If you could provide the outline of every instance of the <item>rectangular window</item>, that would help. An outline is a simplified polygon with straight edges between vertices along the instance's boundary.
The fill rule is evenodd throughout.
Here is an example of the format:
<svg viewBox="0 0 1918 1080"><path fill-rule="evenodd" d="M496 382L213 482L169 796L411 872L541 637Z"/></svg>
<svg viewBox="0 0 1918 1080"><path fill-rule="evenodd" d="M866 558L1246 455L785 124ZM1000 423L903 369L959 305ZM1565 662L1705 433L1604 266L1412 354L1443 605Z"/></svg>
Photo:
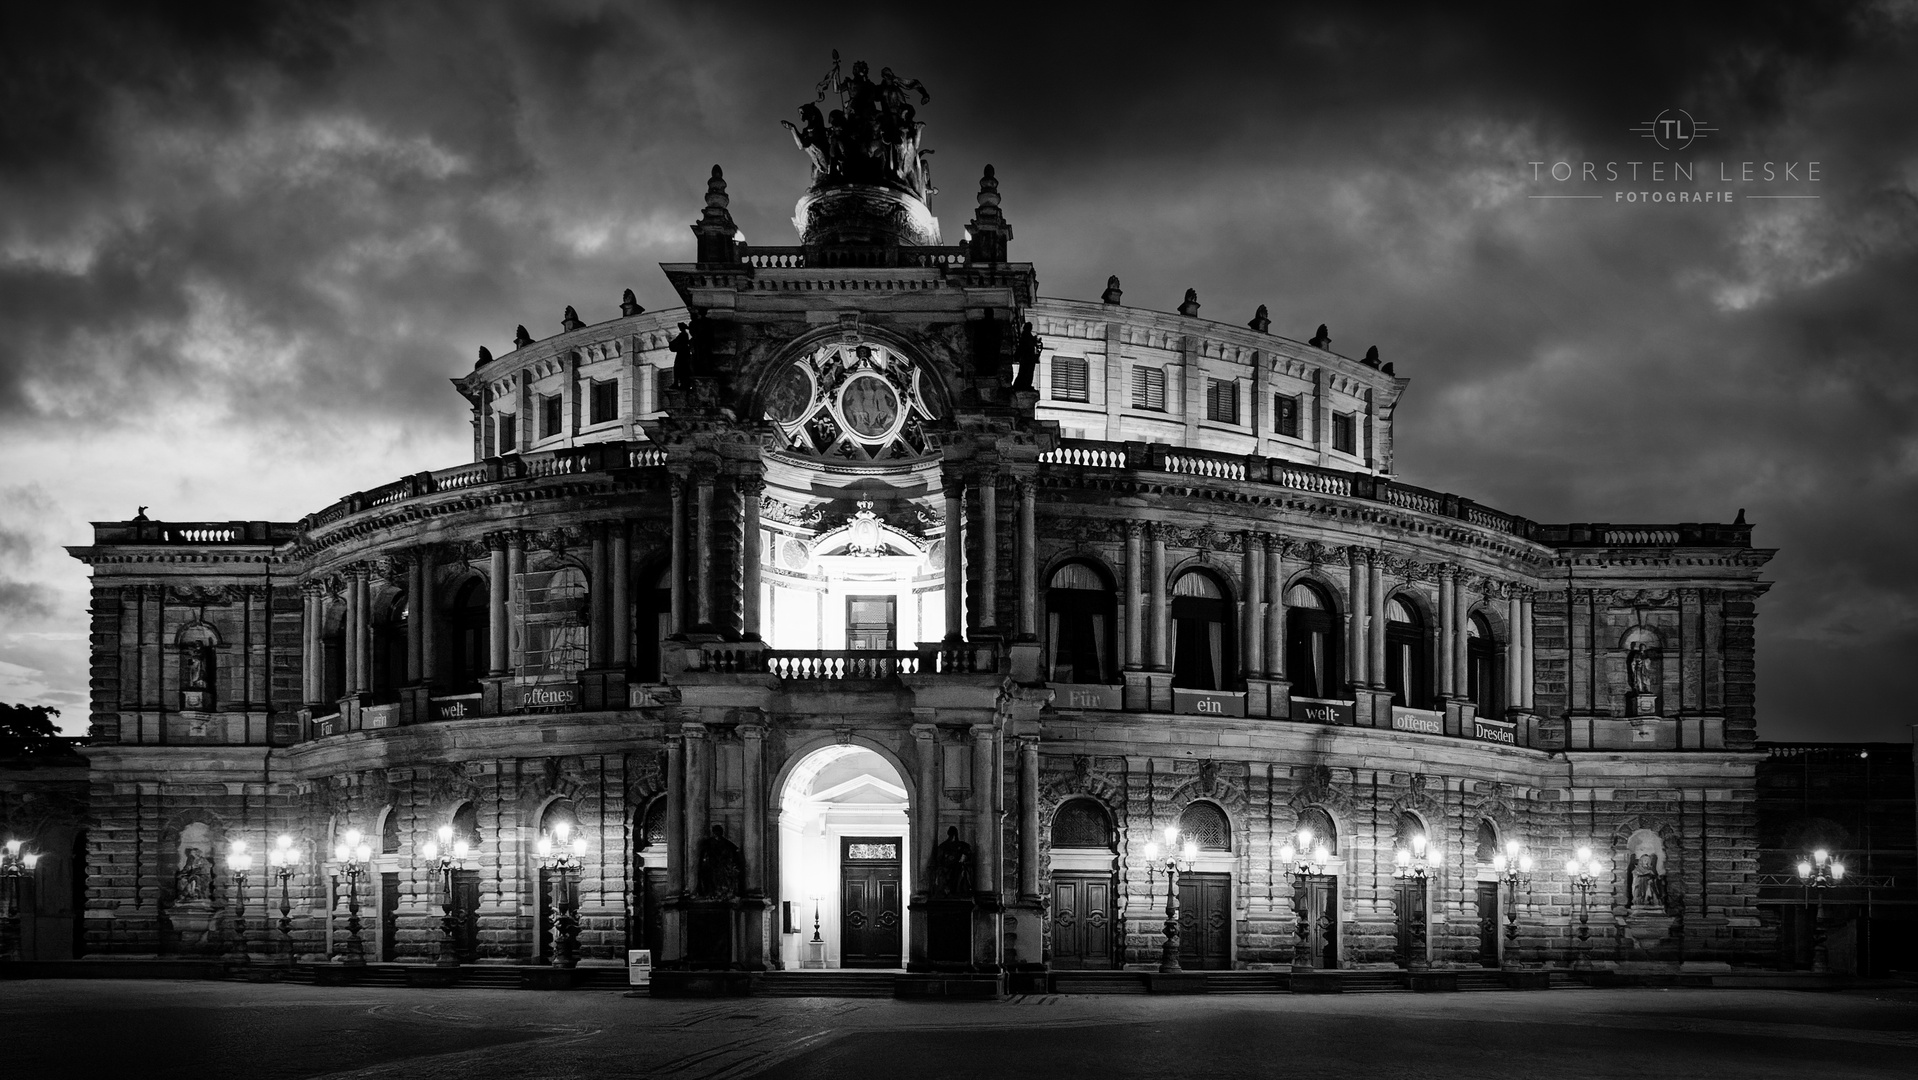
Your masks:
<svg viewBox="0 0 1918 1080"><path fill-rule="evenodd" d="M591 382L590 399L590 423L597 424L609 422L618 419L618 380L595 380Z"/></svg>
<svg viewBox="0 0 1918 1080"><path fill-rule="evenodd" d="M1164 412L1166 408L1165 392L1166 388L1164 369L1135 366L1133 370L1133 384L1132 405L1134 409Z"/></svg>
<svg viewBox="0 0 1918 1080"><path fill-rule="evenodd" d="M1209 379L1207 389L1207 419L1213 423L1239 424L1238 393L1238 383L1233 380Z"/></svg>
<svg viewBox="0 0 1918 1080"><path fill-rule="evenodd" d="M518 451L516 415L512 413L503 413L498 416L498 436L497 453L501 455Z"/></svg>
<svg viewBox="0 0 1918 1080"><path fill-rule="evenodd" d="M672 374L669 368L662 367L652 369L652 389L651 410L655 412L663 411L666 406L666 392L672 388Z"/></svg>
<svg viewBox="0 0 1918 1080"><path fill-rule="evenodd" d="M1300 411L1300 399L1295 396L1280 394L1274 398L1274 412L1277 433L1283 436L1294 438L1300 437L1299 415Z"/></svg>
<svg viewBox="0 0 1918 1080"><path fill-rule="evenodd" d="M1351 413L1337 413L1333 415L1332 434L1333 449L1348 454L1356 454L1356 430L1355 415Z"/></svg>
<svg viewBox="0 0 1918 1080"><path fill-rule="evenodd" d="M540 396L541 421L540 438L548 438L561 433L562 401L559 395Z"/></svg>
<svg viewBox="0 0 1918 1080"><path fill-rule="evenodd" d="M1051 395L1054 400L1077 402L1089 402L1089 386L1088 363L1084 358L1053 356L1051 363Z"/></svg>

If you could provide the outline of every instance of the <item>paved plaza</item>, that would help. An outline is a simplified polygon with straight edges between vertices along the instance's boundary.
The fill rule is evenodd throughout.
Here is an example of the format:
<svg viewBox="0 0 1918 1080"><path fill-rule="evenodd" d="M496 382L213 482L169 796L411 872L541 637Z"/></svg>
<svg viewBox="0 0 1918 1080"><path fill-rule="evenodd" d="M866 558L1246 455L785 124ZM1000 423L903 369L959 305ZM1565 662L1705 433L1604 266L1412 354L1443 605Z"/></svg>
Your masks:
<svg viewBox="0 0 1918 1080"><path fill-rule="evenodd" d="M1645 989L1415 995L1139 997L1047 995L965 1004L817 998L662 1001L602 992L438 991L192 982L0 981L7 1078L137 1076L147 1080L421 1077L501 1078L646 1077L661 1080L717 1080L761 1076L783 1080L942 1080L988 1076L1313 1077L1422 1078L1735 1077L1739 1078L1910 1077L1918 1072L1918 989L1825 993L1737 990Z"/></svg>

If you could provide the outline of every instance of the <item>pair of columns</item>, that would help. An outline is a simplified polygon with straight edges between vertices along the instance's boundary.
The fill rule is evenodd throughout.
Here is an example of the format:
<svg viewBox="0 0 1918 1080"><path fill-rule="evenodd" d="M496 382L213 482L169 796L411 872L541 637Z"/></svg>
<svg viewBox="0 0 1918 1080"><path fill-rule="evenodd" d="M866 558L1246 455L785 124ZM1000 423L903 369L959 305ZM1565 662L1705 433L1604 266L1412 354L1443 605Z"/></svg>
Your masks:
<svg viewBox="0 0 1918 1080"><path fill-rule="evenodd" d="M721 475L716 467L693 467L672 476L671 571L671 632L676 635L698 631L715 632L730 631L745 641L761 638L761 556L760 501L764 486L763 474L756 472L726 477L735 512L728 527L733 528L735 557L728 571L734 603L723 619L718 609L717 540L720 524Z"/></svg>
<svg viewBox="0 0 1918 1080"><path fill-rule="evenodd" d="M1289 542L1279 537L1249 531L1242 534L1241 597L1239 616L1240 669L1247 677L1285 678L1286 603L1284 593ZM1170 666L1171 620L1166 559L1167 531L1155 523L1128 521L1125 548L1125 668L1167 671Z"/></svg>
<svg viewBox="0 0 1918 1080"><path fill-rule="evenodd" d="M946 637L948 641L962 640L969 625L973 631L998 630L999 548L998 472L986 468L970 475L956 470L947 472L943 488L945 529L944 578L946 601ZM1017 598L1014 627L1018 640L1035 640L1038 632L1036 482L1031 476L1013 478L1016 500L1014 546ZM977 607L967 610L965 551L976 540L979 553L976 595ZM968 487L977 491L977 515L969 518Z"/></svg>
<svg viewBox="0 0 1918 1080"><path fill-rule="evenodd" d="M346 568L343 574L344 627L343 690L349 696L367 692L371 687L372 649L370 613L370 569L360 563ZM322 654L323 628L327 599L325 587L318 581L303 583L302 653L303 699L308 702L320 702L326 691ZM415 656L409 640L409 661Z"/></svg>
<svg viewBox="0 0 1918 1080"><path fill-rule="evenodd" d="M710 833L710 801L717 748L713 734L703 723L687 722L668 741L667 812L665 816L668 892L673 895L688 895L696 889L701 846ZM765 826L766 816L764 762L765 726L741 723L734 731L741 742L743 768L741 830L735 841L742 854L741 894L751 898L767 894Z"/></svg>

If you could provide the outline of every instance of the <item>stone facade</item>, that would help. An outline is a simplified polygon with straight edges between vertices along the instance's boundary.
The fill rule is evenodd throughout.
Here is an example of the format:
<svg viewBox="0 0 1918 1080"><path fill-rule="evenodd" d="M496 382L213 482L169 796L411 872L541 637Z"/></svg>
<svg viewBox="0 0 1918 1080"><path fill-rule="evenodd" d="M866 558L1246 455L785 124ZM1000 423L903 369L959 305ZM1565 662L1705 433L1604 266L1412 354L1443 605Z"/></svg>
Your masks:
<svg viewBox="0 0 1918 1080"><path fill-rule="evenodd" d="M810 898L781 859L783 813L809 763L854 754L902 794L903 894L899 967L969 973L1158 964L1167 889L1144 850L1169 824L1210 821L1187 873L1190 965L1231 967L1758 961L1774 949L1756 908L1752 621L1766 559L1746 524L1546 525L1396 480L1391 425L1408 382L1387 365L1241 326L1124 306L1037 298L1032 264L1009 262L997 180L988 169L963 243L926 246L815 229L804 246L756 248L739 239L715 169L692 262L663 267L684 306L567 327L481 364L457 382L472 411L475 460L351 495L294 523L102 523L78 556L95 574L87 948L97 953L340 957L354 954L337 842L348 827L367 837L360 953L405 961L439 956L443 892L419 848L443 824L477 834L466 868L467 960L510 963L552 959L537 841L562 819L587 841L577 890L581 963L612 963L649 941L667 972L748 971L793 963L788 923ZM304 856L284 879L255 867L243 892L219 855L237 837L260 849L284 832ZM1432 850L1414 947L1396 857L1414 835ZM1329 888L1329 950L1307 957L1295 897ZM1303 874L1279 850L1309 821L1334 845L1322 872ZM1513 842L1537 863L1516 894L1496 884L1491 855ZM195 900L181 868L196 843L214 854L210 896ZM1564 861L1585 846L1607 862L1587 892L1572 886ZM1052 843L1068 808L1109 831ZM929 217L916 194L873 187L909 221ZM1640 864L1660 902L1634 902Z"/></svg>

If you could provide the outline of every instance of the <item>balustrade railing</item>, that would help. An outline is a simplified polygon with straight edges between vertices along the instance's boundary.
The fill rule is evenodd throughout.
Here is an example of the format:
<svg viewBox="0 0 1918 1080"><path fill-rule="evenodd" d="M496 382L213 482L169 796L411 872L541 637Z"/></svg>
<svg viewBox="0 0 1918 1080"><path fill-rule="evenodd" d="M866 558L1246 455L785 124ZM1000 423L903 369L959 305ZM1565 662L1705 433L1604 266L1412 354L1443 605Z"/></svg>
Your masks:
<svg viewBox="0 0 1918 1080"><path fill-rule="evenodd" d="M716 673L747 674L769 674L784 680L868 680L920 674L990 674L999 670L998 644L991 642L928 643L915 650L801 650L771 649L760 643L713 642L689 648L685 658L689 670Z"/></svg>
<svg viewBox="0 0 1918 1080"><path fill-rule="evenodd" d="M766 670L782 679L846 680L887 678L897 675L918 674L921 669L922 654L914 651L850 650L769 650L766 654Z"/></svg>
<svg viewBox="0 0 1918 1080"><path fill-rule="evenodd" d="M1124 468L1127 464L1127 457L1123 444L1090 442L1079 440L1063 440L1056 449L1042 453L1039 458L1042 463L1109 468Z"/></svg>
<svg viewBox="0 0 1918 1080"><path fill-rule="evenodd" d="M1196 475L1215 479L1244 480L1249 477L1245 459L1210 453L1184 450L1175 450L1165 454L1165 471Z"/></svg>

